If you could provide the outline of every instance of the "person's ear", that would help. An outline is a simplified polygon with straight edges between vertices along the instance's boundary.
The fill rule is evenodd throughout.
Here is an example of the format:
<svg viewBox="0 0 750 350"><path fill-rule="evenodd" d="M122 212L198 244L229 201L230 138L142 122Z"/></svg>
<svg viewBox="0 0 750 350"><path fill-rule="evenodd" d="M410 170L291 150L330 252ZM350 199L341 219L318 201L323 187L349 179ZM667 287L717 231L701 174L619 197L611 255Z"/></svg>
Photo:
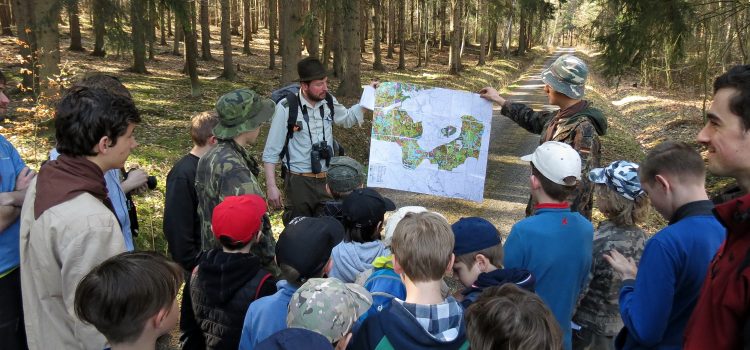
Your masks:
<svg viewBox="0 0 750 350"><path fill-rule="evenodd" d="M263 232L261 231L263 230L259 231L253 239L253 244L256 244L260 242L262 238Z"/></svg>
<svg viewBox="0 0 750 350"><path fill-rule="evenodd" d="M477 254L474 259L475 261L474 263L476 264L481 272L486 272L487 266L489 262L489 261L485 255L481 254Z"/></svg>
<svg viewBox="0 0 750 350"><path fill-rule="evenodd" d="M160 309L158 313L152 317L152 324L154 329L159 329L163 328L163 326L170 312L172 311L170 307Z"/></svg>
<svg viewBox="0 0 750 350"><path fill-rule="evenodd" d="M94 153L99 154L99 153L106 154L107 150L110 146L111 144L110 140L108 136L103 136L94 147Z"/></svg>
<svg viewBox="0 0 750 350"><path fill-rule="evenodd" d="M658 174L654 177L654 184L659 188L666 193L666 192L671 191L671 185L668 178Z"/></svg>
<svg viewBox="0 0 750 350"><path fill-rule="evenodd" d="M445 274L449 274L452 271L453 265L455 261L455 254L451 253L450 259L445 271Z"/></svg>
<svg viewBox="0 0 750 350"><path fill-rule="evenodd" d="M207 143L209 145L214 145L218 143L218 139L213 135L212 135L208 138Z"/></svg>
<svg viewBox="0 0 750 350"><path fill-rule="evenodd" d="M382 239L381 233L383 229L383 222L381 219L376 226L375 231L377 234L377 239Z"/></svg>
<svg viewBox="0 0 750 350"><path fill-rule="evenodd" d="M540 188L541 186L539 179L534 175L532 175L534 174L530 175L530 186L532 190L535 190Z"/></svg>
<svg viewBox="0 0 750 350"><path fill-rule="evenodd" d="M402 275L403 274L403 270L396 256L394 254L392 258L393 264L393 269L398 275Z"/></svg>

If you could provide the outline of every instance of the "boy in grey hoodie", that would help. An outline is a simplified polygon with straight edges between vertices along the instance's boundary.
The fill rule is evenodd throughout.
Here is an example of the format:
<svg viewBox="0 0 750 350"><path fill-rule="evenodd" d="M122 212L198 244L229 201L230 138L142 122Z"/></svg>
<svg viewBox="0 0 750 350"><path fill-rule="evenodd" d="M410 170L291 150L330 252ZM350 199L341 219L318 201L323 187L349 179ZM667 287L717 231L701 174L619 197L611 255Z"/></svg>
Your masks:
<svg viewBox="0 0 750 350"><path fill-rule="evenodd" d="M332 251L333 267L329 275L347 283L354 283L359 274L366 270L372 268L371 261L380 256L386 256L391 254L380 239L380 235L385 213L397 209L390 199L382 197L379 193L370 188L356 189L344 199L342 207L343 221L345 232L344 241L337 245Z"/></svg>

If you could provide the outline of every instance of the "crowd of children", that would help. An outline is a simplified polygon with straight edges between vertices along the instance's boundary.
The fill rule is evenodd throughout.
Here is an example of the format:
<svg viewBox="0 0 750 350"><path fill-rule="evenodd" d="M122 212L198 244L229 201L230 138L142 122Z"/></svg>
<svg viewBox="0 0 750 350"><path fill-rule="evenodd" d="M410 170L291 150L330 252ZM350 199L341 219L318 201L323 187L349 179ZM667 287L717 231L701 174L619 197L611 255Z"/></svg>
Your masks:
<svg viewBox="0 0 750 350"><path fill-rule="evenodd" d="M748 234L750 218L747 194L715 208L705 190L706 168L700 154L687 144L667 141L652 148L640 164L622 160L587 170L579 150L564 142L546 141L520 160L530 164L529 186L535 212L513 226L503 244L503 234L485 217L465 217L450 223L443 215L423 207L397 205L373 189L364 187L363 166L349 157L332 158L325 186L333 200L321 202L315 217L291 217L276 242L268 241L268 202L256 191L221 195L206 224L191 216L178 233L170 229L170 243L189 238L194 245L169 247L178 264L157 253L128 250L103 181L104 171L120 168L137 143L131 134L140 117L131 99L95 88L77 87L70 91L58 108L56 124L60 158L45 165L35 179L3 137L0 141L13 164L0 163L0 169L17 181L0 194L12 207L3 219L20 236L20 254L0 276L5 300L16 300L23 293L22 311L13 309L0 333L10 343L29 334L29 348L151 349L177 325L178 317L195 323L195 335L181 325L182 348L229 349L555 349L704 349L710 344L719 349L735 349L750 342L745 335L750 310ZM750 66L738 66L715 81L716 98L698 140L708 148L708 169L716 174L734 177L746 192L750 186L750 160L743 154L750 142ZM579 184L592 183L597 207L605 219L596 227L567 200L586 193ZM222 100L230 111L263 104L252 91L238 90ZM650 205L670 223L651 237L640 228ZM235 135L240 141L222 140L230 150L245 137L256 138L259 125ZM182 193L182 212L199 213L189 193ZM453 293L444 280L450 275L465 288ZM217 143L205 131L195 145ZM253 173L252 164L242 164L243 172ZM209 226L213 241L200 233ZM179 189L168 184L170 199ZM218 125L227 124L219 110ZM188 180L185 191L196 191ZM177 300L183 289L182 311ZM97 122L97 112L109 118ZM196 169L198 160L183 170Z"/></svg>

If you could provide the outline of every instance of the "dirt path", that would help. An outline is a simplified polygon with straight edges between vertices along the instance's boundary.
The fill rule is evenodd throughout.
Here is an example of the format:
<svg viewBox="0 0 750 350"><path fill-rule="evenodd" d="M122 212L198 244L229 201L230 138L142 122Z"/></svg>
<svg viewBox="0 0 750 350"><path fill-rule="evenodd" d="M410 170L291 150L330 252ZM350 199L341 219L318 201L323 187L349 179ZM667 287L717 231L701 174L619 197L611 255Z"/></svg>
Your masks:
<svg viewBox="0 0 750 350"><path fill-rule="evenodd" d="M478 216L488 219L499 228L503 235L507 235L514 223L523 218L529 193L528 186L528 177L530 173L528 163L520 161L520 156L533 152L539 141L539 136L530 133L518 126L514 122L500 114L498 105L493 113L492 129L485 186L484 201L480 203L457 199L453 199L388 189L380 189L381 193L395 202L398 207L409 205L420 205L444 214L452 222L461 217ZM532 66L515 84L513 88L503 95L515 101L528 104L535 109L552 108L545 105L547 98L543 91L540 76L541 71L560 55L573 50L561 49L545 59L544 64Z"/></svg>

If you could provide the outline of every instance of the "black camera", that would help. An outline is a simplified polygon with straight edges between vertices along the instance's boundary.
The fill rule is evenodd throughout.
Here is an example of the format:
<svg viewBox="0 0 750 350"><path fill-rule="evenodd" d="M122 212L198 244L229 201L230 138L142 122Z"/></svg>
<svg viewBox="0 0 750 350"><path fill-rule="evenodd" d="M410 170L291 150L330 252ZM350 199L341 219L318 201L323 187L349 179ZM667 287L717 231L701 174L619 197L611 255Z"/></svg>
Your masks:
<svg viewBox="0 0 750 350"><path fill-rule="evenodd" d="M328 167L333 154L333 151L326 141L322 141L312 145L312 150L310 155L311 161L311 173L317 174L322 171L321 164L321 160L325 160L326 167Z"/></svg>

